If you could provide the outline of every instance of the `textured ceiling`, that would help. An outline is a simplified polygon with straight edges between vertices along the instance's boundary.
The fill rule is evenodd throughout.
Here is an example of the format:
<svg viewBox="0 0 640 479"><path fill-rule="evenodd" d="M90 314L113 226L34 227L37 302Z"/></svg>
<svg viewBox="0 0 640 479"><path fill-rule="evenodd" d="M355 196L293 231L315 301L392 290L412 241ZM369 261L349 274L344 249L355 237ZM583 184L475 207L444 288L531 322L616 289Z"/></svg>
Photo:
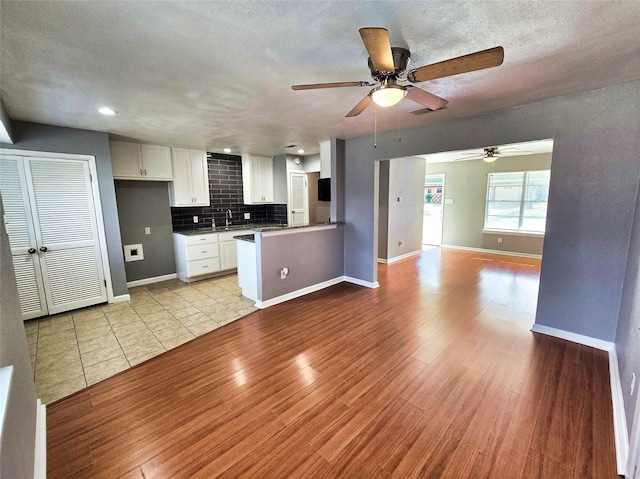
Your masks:
<svg viewBox="0 0 640 479"><path fill-rule="evenodd" d="M365 87L293 92L291 84L370 80L366 51L357 30L364 26L387 27L392 45L411 49L413 68L500 45L505 48L505 61L500 67L423 83L419 86L449 100L448 109L417 116L408 112L417 105L407 100L389 109L377 109L377 131L404 128L488 112L640 78L640 1L609 1L525 2L375 1L301 2L267 1L208 2L50 1L0 1L0 96L11 118L100 131L146 141L202 147L215 152L229 146L233 151L272 155L284 153L283 145L296 144L310 152L318 151L318 142L334 137L349 138L374 132L374 108L354 118L343 117L369 90ZM98 115L97 108L107 104L120 112L115 118Z"/></svg>

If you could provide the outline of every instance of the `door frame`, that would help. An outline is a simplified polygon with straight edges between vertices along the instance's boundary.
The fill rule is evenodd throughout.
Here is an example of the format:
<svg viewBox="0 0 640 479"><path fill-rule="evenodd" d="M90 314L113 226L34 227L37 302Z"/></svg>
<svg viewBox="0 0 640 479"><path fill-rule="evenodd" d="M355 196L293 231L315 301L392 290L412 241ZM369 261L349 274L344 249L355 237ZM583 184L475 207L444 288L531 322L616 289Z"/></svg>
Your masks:
<svg viewBox="0 0 640 479"><path fill-rule="evenodd" d="M109 263L109 257L107 249L106 238L99 187L95 156L91 155L59 153L40 151L9 149L2 148L1 154L26 157L35 157L45 159L65 159L87 161L91 178L91 185L97 225L98 235L98 242L100 247L102 267L106 284L107 300L109 304L115 301L114 297L112 281Z"/></svg>
<svg viewBox="0 0 640 479"><path fill-rule="evenodd" d="M446 177L445 173L435 173L431 174L425 173L425 179L428 177L442 177L442 192L441 215L441 220L439 238L439 242L436 246L442 246L443 241L444 219L445 194L446 188L445 190ZM422 241L423 246L424 244L424 235Z"/></svg>

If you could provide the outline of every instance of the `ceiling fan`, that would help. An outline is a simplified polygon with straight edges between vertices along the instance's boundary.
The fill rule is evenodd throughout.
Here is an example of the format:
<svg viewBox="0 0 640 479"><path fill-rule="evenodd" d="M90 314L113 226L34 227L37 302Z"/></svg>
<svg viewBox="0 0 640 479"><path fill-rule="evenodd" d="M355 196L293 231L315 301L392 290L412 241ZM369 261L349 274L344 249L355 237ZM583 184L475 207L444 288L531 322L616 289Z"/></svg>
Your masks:
<svg viewBox="0 0 640 479"><path fill-rule="evenodd" d="M368 63L374 83L363 81L293 85L292 90L303 90L359 86L374 87L345 117L357 116L373 102L382 107L395 105L405 97L431 110L437 110L444 107L448 101L413 85L413 84L493 67L501 65L504 57L504 48L500 46L417 68L406 72L411 54L408 49L397 47L391 47L388 32L385 28L368 28L358 30L369 55Z"/></svg>
<svg viewBox="0 0 640 479"><path fill-rule="evenodd" d="M483 153L479 153L475 151L465 153L461 153L462 157L453 161L458 161L480 159L488 163L493 163L500 157L523 155L533 153L530 151L525 151L515 147L508 147L500 149L500 147L487 147L483 149Z"/></svg>

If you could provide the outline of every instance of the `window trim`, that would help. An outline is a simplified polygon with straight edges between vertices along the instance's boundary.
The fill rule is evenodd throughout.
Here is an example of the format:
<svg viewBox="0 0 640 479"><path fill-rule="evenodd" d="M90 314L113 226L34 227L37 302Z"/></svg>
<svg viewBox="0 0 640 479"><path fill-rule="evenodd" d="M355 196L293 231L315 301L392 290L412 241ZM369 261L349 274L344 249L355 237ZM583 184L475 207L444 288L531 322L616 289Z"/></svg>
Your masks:
<svg viewBox="0 0 640 479"><path fill-rule="evenodd" d="M485 234L495 234L530 237L544 237L546 232L541 232L522 230L494 229L486 228L490 192L491 184L491 178L493 175L522 173L522 191L520 201L520 208L518 220L518 228L522 226L526 194L527 190L526 186L527 182L528 174L532 172L547 171L550 173L550 169L541 169L539 170L508 171L487 173L487 178L485 202L485 210L482 233ZM547 201L547 208L548 206L548 199Z"/></svg>

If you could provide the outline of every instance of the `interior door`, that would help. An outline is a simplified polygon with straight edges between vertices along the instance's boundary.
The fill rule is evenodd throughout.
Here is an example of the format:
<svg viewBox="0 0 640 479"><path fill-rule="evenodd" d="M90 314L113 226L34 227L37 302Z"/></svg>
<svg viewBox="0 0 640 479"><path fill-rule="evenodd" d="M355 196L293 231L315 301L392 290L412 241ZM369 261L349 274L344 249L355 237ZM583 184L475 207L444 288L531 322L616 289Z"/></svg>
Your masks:
<svg viewBox="0 0 640 479"><path fill-rule="evenodd" d="M22 316L24 320L42 316L47 314L45 294L40 265L40 257L37 251L37 242L30 208L28 190L21 157L3 155L0 159L0 190L2 197L4 212L4 219L8 235L19 294Z"/></svg>
<svg viewBox="0 0 640 479"><path fill-rule="evenodd" d="M289 226L295 226L308 224L308 183L306 173L295 172L289 174L289 216Z"/></svg>
<svg viewBox="0 0 640 479"><path fill-rule="evenodd" d="M86 161L42 158L24 158L26 182L29 187L29 197L42 273L48 312L52 314L103 302L107 299L97 224L88 163Z"/></svg>

